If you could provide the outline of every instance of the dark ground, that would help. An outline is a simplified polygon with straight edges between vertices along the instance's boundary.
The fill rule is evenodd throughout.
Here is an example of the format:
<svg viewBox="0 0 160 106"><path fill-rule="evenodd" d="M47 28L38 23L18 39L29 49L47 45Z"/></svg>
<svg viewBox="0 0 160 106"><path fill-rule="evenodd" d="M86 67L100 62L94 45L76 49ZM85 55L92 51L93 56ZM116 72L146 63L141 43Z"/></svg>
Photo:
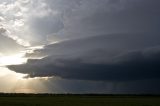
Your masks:
<svg viewBox="0 0 160 106"><path fill-rule="evenodd" d="M156 95L92 95L82 95L60 94L21 94L0 94L0 106L160 106L160 96Z"/></svg>

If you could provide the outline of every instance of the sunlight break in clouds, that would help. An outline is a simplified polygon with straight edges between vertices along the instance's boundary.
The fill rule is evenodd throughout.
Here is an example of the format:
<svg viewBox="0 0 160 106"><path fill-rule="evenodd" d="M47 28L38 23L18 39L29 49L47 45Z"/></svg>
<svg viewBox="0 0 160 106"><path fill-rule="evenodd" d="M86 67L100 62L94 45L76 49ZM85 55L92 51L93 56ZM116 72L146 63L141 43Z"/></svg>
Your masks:
<svg viewBox="0 0 160 106"><path fill-rule="evenodd" d="M5 32L4 36L8 36L8 37L13 39L14 40L19 44L23 46L41 45L47 43L47 37L44 36L47 36L48 34L52 34L52 30L56 29L56 26L55 28L51 28L51 27L52 23L58 24L60 22L57 22L59 14L57 11L54 11L48 7L48 4L43 0L14 0L10 1L9 0L5 1L1 1L3 2L0 4L0 28L4 30L5 30ZM48 17L52 17L53 18L53 22L50 22L51 20L52 19L47 20ZM39 33L39 32L41 30L45 33ZM50 23L51 24L50 27L47 28L47 27ZM45 24L45 22L48 22L48 25ZM41 23L43 24L44 22L44 25L41 25ZM40 23L40 25L36 25ZM49 29L48 31L47 33L47 29ZM54 21L55 19L55 23Z"/></svg>
<svg viewBox="0 0 160 106"><path fill-rule="evenodd" d="M20 93L32 93L43 92L45 90L46 92L46 88L43 85L39 80L40 79L25 79L23 78L27 76L27 74L23 74L14 72L5 67L6 65L17 64L21 64L26 63L27 59L23 57L25 53L20 53L18 54L9 56L5 56L1 55L0 58L0 91L6 92L11 93L9 92ZM32 86L31 84L28 83L35 83L36 86ZM5 80L5 84L4 82Z"/></svg>
<svg viewBox="0 0 160 106"><path fill-rule="evenodd" d="M2 66L14 64L22 64L27 62L27 59L23 57L24 55L24 53L22 53L18 54L9 56L0 56L0 65Z"/></svg>
<svg viewBox="0 0 160 106"><path fill-rule="evenodd" d="M11 46L4 46L0 45L3 50L0 50L0 92L19 92L30 93L47 92L47 87L46 89L44 85L43 87L43 80L45 81L49 79L47 78L42 78L24 79L24 77L28 75L26 74L22 74L14 72L5 67L7 66L5 65L14 65L23 64L27 62L27 58L25 57L25 53L30 53L37 49L41 49L44 47L42 46L32 46L31 44L39 45L39 37L41 40L41 37L34 32L31 27L32 22L32 18L37 17L41 18L42 17L48 16L52 11L48 9L47 10L47 6L43 0L34 1L30 0L11 0L13 1L7 0L3 0L5 1L0 1L0 34L1 38L6 39L0 44L7 45L8 45L10 40L10 42ZM35 9L35 2L39 3L39 7L37 5ZM21 48L19 49L16 48L17 44ZM35 83L36 87L29 83ZM13 54L13 49L17 51ZM6 54L6 49L7 51L10 54ZM6 82L5 84L1 84L5 81ZM58 14L55 12L53 12L53 14ZM42 12L37 12L37 11L41 11ZM10 48L5 48L5 47L9 47ZM33 10L34 7L34 12Z"/></svg>
<svg viewBox="0 0 160 106"><path fill-rule="evenodd" d="M41 92L42 93L46 91L47 93L47 87L46 89L45 85L40 81L44 79L41 79L36 78L34 79L24 79L23 77L27 76L24 74L16 73L12 71L11 71L4 67L0 67L1 72L0 73L0 92L2 91L8 93L37 93ZM48 79L43 80L45 81Z"/></svg>

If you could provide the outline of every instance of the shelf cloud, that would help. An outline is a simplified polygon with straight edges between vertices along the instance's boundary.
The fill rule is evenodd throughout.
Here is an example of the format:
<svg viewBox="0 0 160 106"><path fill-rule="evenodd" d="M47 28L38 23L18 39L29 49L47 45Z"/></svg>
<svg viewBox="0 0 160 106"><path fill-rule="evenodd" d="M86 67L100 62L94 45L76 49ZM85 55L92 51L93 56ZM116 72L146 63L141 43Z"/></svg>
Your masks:
<svg viewBox="0 0 160 106"><path fill-rule="evenodd" d="M90 80L113 81L137 80L144 79L160 78L159 68L160 51L159 47L159 43L157 40L157 36L152 35L153 39L151 41L146 37L145 40L140 37L134 37L128 34L124 34L120 35L119 35L104 36L106 35L95 37L90 37L86 39L78 39L71 41L66 41L59 43L46 46L44 49L37 50L34 55L34 53L29 56L33 56L37 54L42 55L48 54L48 56L44 58L40 59L29 59L26 64L18 65L14 65L8 66L8 68L17 72L20 73L28 74L28 77L47 77L56 76L67 79ZM137 42L132 42L133 39L137 40ZM153 44L153 47L148 47ZM139 36L146 36L142 34ZM131 36L128 39L127 36Z"/></svg>
<svg viewBox="0 0 160 106"><path fill-rule="evenodd" d="M96 92L100 91L105 92L105 86L107 90L115 88L120 89L125 92L129 92L133 90L133 92L160 92L159 87L160 71L160 20L160 0L22 0L0 0L0 55L16 52L26 52L25 57L29 60L23 64L5 66L9 69L17 73L27 74L26 78L31 78L39 77L37 78L47 77L51 78L51 83L56 82L55 86L64 89L68 87L67 91L80 92L79 86L84 90L89 91L89 88ZM54 86L50 86L52 90ZM71 85L69 87L65 85Z"/></svg>

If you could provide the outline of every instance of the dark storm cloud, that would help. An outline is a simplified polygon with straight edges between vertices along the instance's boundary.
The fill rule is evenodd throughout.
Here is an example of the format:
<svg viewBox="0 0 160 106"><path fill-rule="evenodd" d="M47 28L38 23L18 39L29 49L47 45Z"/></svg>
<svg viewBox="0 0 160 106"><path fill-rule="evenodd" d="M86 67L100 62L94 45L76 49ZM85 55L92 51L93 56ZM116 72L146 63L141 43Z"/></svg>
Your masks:
<svg viewBox="0 0 160 106"><path fill-rule="evenodd" d="M100 2L97 0L87 1L89 0L82 0L78 1L70 0L65 1L63 0L47 0L45 2L52 11L56 13L54 17L58 17L59 20L55 20L55 25L58 29L51 25L55 29L52 34L48 29L45 24L42 27L41 23L35 24L41 29L40 33L47 34L44 32L49 32L48 39L52 41L56 37L64 39L65 38L70 39L56 44L47 45L43 49L37 50L30 54L26 54L26 56L31 57L42 56L46 56L45 58L37 60L31 59L30 58L26 64L8 66L9 69L22 73L29 74L29 77L34 77L57 76L63 78L70 79L93 80L102 80L121 81L144 79L149 79L160 78L159 68L160 58L160 53L159 49L160 45L159 26L160 28L159 14L160 10L159 5L160 4L159 0L113 0L115 1L107 0L103 0ZM50 22L51 18L46 18L51 15L45 15L45 17L41 17L44 23ZM75 38L82 38L80 39L72 40Z"/></svg>
<svg viewBox="0 0 160 106"><path fill-rule="evenodd" d="M160 40L160 37L158 33L123 33L119 34L115 34L101 35L83 38L82 39L68 40L58 43L45 46L43 49L39 49L34 51L34 53L32 53L26 54L27 57L48 56L55 56L56 59L58 55L62 57L60 58L68 56L71 58L74 58L80 55L86 55L85 51L86 53L87 51L89 55L94 57L94 58L96 57L96 53L100 53L99 52L103 53L103 57L107 57L106 61L109 57L112 57L131 50L139 50L152 47L159 45L160 45L159 38Z"/></svg>
<svg viewBox="0 0 160 106"><path fill-rule="evenodd" d="M157 0L152 1L150 0L114 0L116 1L110 0L103 0L100 2L96 0L91 1L81 0L80 3L72 2L69 4L70 8L65 6L64 7L66 7L68 11L63 12L63 18L64 28L57 33L57 37L66 38L83 37L97 35L113 33L122 33L131 32L129 33L138 32L159 32L159 28L160 24L159 20L160 16L159 13L160 11L159 6L160 2ZM60 2L56 2L61 6L58 6L63 8L63 3L62 1ZM53 37L54 39L54 35L50 37Z"/></svg>
<svg viewBox="0 0 160 106"><path fill-rule="evenodd" d="M36 8L38 8L36 12L37 13L33 12L32 16L29 19L29 25L31 28L32 32L36 33L35 37L36 37L38 41L38 37L42 43L44 40L55 41L55 38L62 39L70 39L82 37L99 35L103 34L120 33L125 33L130 32L128 33L139 32L159 32L160 22L159 23L160 14L159 16L160 8L159 10L160 1L158 0L150 1L152 0L101 0L99 3L99 0L91 0L93 1L85 0L46 0L44 1L38 2L39 7Z"/></svg>
<svg viewBox="0 0 160 106"><path fill-rule="evenodd" d="M52 76L47 81L42 78L35 79L37 84L31 83L27 83L31 86L35 87L36 91L39 92L38 88L39 82L43 85L48 89L43 92L68 93L128 93L156 93L154 94L160 93L160 66L160 30L159 32L160 24L160 1L158 0L27 0L23 1L19 0L0 0L0 26L7 29L1 29L0 38L0 56L2 51L4 54L9 53L13 54L14 51L21 51L21 46L12 39L19 37L28 42L32 45L27 50L26 58L28 58L27 64L13 65L8 66L8 68L18 73L24 73L29 75L27 76L32 78L36 77L43 77ZM1 82L7 82L0 87L6 91L5 86L12 83L8 83L6 76L1 76ZM34 50L32 54L30 51L34 45L43 45L47 45L42 49ZM8 36L4 36L5 30L9 31L13 35ZM50 44L57 40L62 41L55 44ZM34 59L38 57L46 57L42 59Z"/></svg>
<svg viewBox="0 0 160 106"><path fill-rule="evenodd" d="M31 20L30 26L34 29L32 31L38 34L38 37L40 34L43 39L41 40L44 40L44 37L47 35L49 35L53 33L56 33L60 30L64 28L63 21L62 21L60 16L58 15L48 15L50 16L36 17L35 19Z"/></svg>
<svg viewBox="0 0 160 106"><path fill-rule="evenodd" d="M79 59L75 60L59 59L52 61L51 58L53 57L48 57L41 60L29 60L27 64L16 66L8 66L8 68L17 72L28 74L29 74L29 77L40 77L53 76L57 76L62 78L71 79L90 80L112 80L110 81L133 80L159 78L160 78L160 71L159 73L160 67L160 50L152 54L145 52L144 53L137 51L138 52L129 53L125 55L116 58L114 63L98 64L100 63L86 63L83 61Z"/></svg>
<svg viewBox="0 0 160 106"><path fill-rule="evenodd" d="M101 36L91 37L84 39L79 39L71 41L67 41L60 43L46 46L44 49L38 51L39 53L46 54L48 53L49 56L45 58L37 60L33 59L28 60L27 64L17 66L17 65L8 66L8 68L17 72L22 73L29 74L29 77L36 77L57 76L63 78L69 79L92 80L109 80L113 81L128 80L149 79L156 78L160 78L159 67L160 60L159 37L155 34L149 35L151 34L139 34L139 37L135 37L135 36L127 34L116 34L118 35L104 36L106 35ZM144 35L147 39L142 39ZM154 37L150 40L150 36Z"/></svg>

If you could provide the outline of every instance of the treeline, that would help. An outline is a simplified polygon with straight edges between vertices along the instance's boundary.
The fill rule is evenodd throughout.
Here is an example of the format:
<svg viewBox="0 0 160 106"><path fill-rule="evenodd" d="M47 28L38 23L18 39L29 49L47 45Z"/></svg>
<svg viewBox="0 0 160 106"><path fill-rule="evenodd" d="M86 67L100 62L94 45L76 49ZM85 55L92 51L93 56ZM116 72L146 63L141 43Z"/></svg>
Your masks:
<svg viewBox="0 0 160 106"><path fill-rule="evenodd" d="M160 97L160 94L73 94L69 93L65 94L59 94L45 93L36 93L38 94L30 93L0 93L0 97L41 97L56 96L98 96L102 97L100 96L113 97L135 97L139 96L146 97L152 97L150 96L156 97Z"/></svg>

